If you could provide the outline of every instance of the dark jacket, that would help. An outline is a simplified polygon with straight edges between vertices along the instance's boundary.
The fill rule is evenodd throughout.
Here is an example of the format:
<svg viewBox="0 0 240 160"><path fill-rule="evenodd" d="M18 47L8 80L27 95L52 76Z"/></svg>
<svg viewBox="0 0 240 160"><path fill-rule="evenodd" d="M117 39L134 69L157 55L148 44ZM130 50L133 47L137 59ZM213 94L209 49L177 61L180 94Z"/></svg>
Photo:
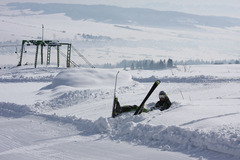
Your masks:
<svg viewBox="0 0 240 160"><path fill-rule="evenodd" d="M164 100L159 100L155 105L156 108L162 111L168 109L171 105L172 104L168 97L166 96Z"/></svg>

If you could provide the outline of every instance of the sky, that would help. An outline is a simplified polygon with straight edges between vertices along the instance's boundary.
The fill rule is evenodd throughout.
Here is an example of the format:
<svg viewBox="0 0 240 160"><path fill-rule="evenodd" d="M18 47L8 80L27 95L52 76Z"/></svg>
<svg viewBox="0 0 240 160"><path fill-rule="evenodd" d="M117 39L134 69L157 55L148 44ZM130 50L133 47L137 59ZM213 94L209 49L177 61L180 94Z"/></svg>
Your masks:
<svg viewBox="0 0 240 160"><path fill-rule="evenodd" d="M26 2L47 3L55 3L82 4L93 5L95 4L112 5L124 7L128 7L149 8L159 10L176 11L195 14L204 15L224 16L240 18L240 1L238 0L203 0L199 1L187 0L180 0L182 1L176 0L120 0L122 1L116 0L100 0L102 1L96 0L43 0L39 1L35 0L21 0L21 2ZM2 5L13 2L20 2L17 0L1 0L0 5Z"/></svg>

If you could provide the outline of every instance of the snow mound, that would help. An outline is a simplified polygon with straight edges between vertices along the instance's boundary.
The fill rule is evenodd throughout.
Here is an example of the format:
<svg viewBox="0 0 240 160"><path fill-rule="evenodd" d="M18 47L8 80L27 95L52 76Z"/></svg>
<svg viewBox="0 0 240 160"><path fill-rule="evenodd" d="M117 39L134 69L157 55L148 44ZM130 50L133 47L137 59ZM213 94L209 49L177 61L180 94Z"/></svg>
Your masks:
<svg viewBox="0 0 240 160"><path fill-rule="evenodd" d="M24 105L20 105L13 103L0 102L0 116L7 117L12 117L16 118L25 116L31 114L31 111L28 106Z"/></svg>
<svg viewBox="0 0 240 160"><path fill-rule="evenodd" d="M154 126L146 123L144 116L135 116L127 115L125 116L121 116L114 119L110 118L106 119L100 118L92 123L96 131L102 133L106 133L114 140L118 140L130 142L140 145L145 145L151 147L158 148L162 150L174 150L179 149L186 150L193 150L197 148L210 150L215 151L220 153L240 157L239 149L240 151L239 140L239 136L240 130L230 126L222 126L215 130L208 131L196 129L184 128L177 126L168 126L160 125Z"/></svg>
<svg viewBox="0 0 240 160"><path fill-rule="evenodd" d="M117 71L112 70L100 69L69 69L61 72L53 79L52 84L47 87L54 88L61 86L77 87L82 88L113 88ZM132 82L133 82L131 75L125 71L121 71L118 78L118 86L122 86L127 85L127 86Z"/></svg>
<svg viewBox="0 0 240 160"><path fill-rule="evenodd" d="M110 94L110 92L112 96L112 92L107 89L104 91L100 89L92 90L88 89L85 89L81 90L77 90L66 92L61 93L60 95L48 101L42 101L38 102L31 106L31 109L35 111L41 112L55 110L68 107L75 105L79 103L83 103L85 101L93 99L97 100L102 99Z"/></svg>
<svg viewBox="0 0 240 160"><path fill-rule="evenodd" d="M231 126L222 126L214 130L206 131L208 130L203 130L187 128L183 128L178 126L168 126L160 125L154 126L146 123L142 115L140 116L121 116L114 119L109 119L109 126L111 127L111 131L110 135L113 139L136 143L136 144L159 148L165 150L165 146L168 145L170 150L178 148L184 150L192 150L197 148L210 150L225 154L231 155L239 157L240 155L239 151L240 149L239 142L240 138L239 136L240 130L235 128ZM95 123L100 120L99 118Z"/></svg>

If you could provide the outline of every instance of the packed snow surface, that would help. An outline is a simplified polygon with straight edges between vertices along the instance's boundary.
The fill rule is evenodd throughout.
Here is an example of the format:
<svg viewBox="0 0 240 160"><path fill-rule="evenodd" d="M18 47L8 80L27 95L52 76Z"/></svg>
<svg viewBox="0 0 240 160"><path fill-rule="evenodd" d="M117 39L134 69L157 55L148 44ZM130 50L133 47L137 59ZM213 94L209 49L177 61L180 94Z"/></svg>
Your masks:
<svg viewBox="0 0 240 160"><path fill-rule="evenodd" d="M240 70L240 65L199 65L197 66L181 66L167 70L150 71L142 70L135 70L125 71L121 69L87 69L81 68L69 69L49 67L50 68L40 67L35 69L30 66L4 69L0 70L0 93L1 97L0 106L0 159L110 159L185 159L213 159L217 160L222 159L236 160L240 158L240 125L239 121L240 109L240 78L239 74ZM111 115L115 77L120 70L116 93L121 104L140 104L155 80L160 79L161 83L146 103L144 107L151 108L158 100L158 93L162 90L166 91L173 104L169 109L163 112L156 110L136 116L132 112L123 114L113 119Z"/></svg>

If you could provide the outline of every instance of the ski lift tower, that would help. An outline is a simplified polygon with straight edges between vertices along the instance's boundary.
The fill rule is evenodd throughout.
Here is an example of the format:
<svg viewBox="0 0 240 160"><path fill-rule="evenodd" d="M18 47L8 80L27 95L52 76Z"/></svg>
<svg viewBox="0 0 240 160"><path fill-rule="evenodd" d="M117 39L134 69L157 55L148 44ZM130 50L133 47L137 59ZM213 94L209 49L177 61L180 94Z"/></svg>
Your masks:
<svg viewBox="0 0 240 160"><path fill-rule="evenodd" d="M22 61L24 50L24 46L27 45L25 46L35 45L36 47L35 61L34 65L36 69L38 56L39 45L41 48L41 65L43 65L43 47L47 46L47 65L50 65L50 59L51 51L51 47L57 47L57 67L59 67L60 59L59 55L60 47L60 46L65 45L67 45L67 54L66 59L67 59L66 63L66 67L69 68L70 66L71 58L70 60L71 54L71 43L60 43L59 41L47 40L22 40L22 46L21 50L20 61L19 60L18 66L20 66L22 65Z"/></svg>

